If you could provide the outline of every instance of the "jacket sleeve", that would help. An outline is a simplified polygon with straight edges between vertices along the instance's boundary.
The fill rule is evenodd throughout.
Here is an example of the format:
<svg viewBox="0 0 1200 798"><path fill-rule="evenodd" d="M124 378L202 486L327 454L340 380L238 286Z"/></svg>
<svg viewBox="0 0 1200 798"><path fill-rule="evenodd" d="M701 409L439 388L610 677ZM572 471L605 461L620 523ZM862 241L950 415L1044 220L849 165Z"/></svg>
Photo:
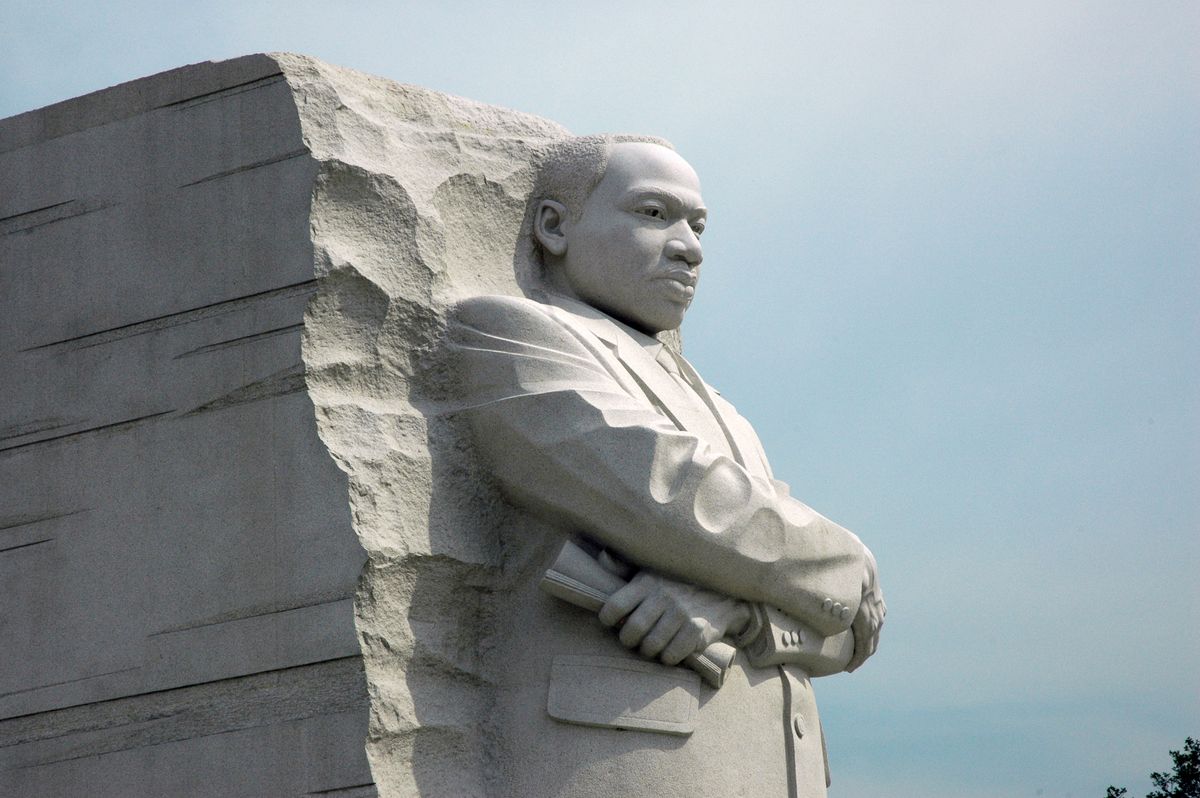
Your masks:
<svg viewBox="0 0 1200 798"><path fill-rule="evenodd" d="M863 546L853 534L782 493L690 433L678 429L643 397L630 394L604 365L587 340L531 300L481 296L458 305L448 324L448 349L457 379L458 406L468 417L477 446L503 491L514 503L606 544L631 562L741 599L774 605L827 636L847 630L859 604L864 566Z"/></svg>

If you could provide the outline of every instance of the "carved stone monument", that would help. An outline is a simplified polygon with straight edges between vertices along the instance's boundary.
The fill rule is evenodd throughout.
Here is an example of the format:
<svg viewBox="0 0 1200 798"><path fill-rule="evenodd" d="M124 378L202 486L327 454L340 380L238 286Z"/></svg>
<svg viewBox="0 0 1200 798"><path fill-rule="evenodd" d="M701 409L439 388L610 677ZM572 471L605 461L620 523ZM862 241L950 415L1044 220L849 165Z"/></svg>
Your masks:
<svg viewBox="0 0 1200 798"><path fill-rule="evenodd" d="M827 770L808 678L855 666L871 653L883 615L870 556L854 536L793 500L772 476L751 427L682 359L675 330L695 290L703 212L695 173L662 142L572 138L554 122L279 53L194 65L0 121L0 706L0 795L255 796L823 795Z"/></svg>
<svg viewBox="0 0 1200 798"><path fill-rule="evenodd" d="M452 392L493 475L522 517L504 528L505 557L496 602L490 676L498 682L492 715L495 770L505 795L613 798L624 795L728 796L823 796L829 764L809 678L856 668L874 652L885 612L873 557L855 536L789 496L788 486L774 478L753 428L659 334L677 330L698 286L706 212L695 171L663 141L630 137L582 137L547 146L527 209L525 231L540 256L541 287L527 298L479 297L461 302L450 319L447 349L460 381ZM586 623L572 604L588 606L589 587L598 618Z"/></svg>

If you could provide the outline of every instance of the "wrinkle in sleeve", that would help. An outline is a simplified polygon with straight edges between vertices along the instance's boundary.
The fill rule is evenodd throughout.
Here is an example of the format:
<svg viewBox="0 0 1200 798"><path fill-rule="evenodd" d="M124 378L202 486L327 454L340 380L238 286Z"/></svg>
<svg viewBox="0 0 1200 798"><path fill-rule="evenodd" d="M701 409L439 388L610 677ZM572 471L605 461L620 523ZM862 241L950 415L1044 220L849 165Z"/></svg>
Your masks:
<svg viewBox="0 0 1200 798"><path fill-rule="evenodd" d="M512 313L513 306L490 309L488 314L460 307L448 325L447 347L462 407L471 408L512 397L576 389L608 390L613 387L610 375L575 338L548 318L540 319L540 324Z"/></svg>
<svg viewBox="0 0 1200 798"><path fill-rule="evenodd" d="M515 503L591 536L637 564L740 598L771 603L827 635L845 630L849 623L820 610L826 597L856 609L861 590L862 550L854 535L783 495L689 432L680 431L643 398L630 395L570 332L545 315L541 319L517 318L498 329L456 320L451 331L464 389L464 405L478 446L504 491Z"/></svg>

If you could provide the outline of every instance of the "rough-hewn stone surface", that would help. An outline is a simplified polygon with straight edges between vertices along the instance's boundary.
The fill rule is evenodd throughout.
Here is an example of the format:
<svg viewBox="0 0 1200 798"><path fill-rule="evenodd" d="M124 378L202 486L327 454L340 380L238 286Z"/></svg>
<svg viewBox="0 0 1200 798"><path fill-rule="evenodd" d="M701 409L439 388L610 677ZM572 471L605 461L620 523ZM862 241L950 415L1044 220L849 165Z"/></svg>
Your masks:
<svg viewBox="0 0 1200 798"><path fill-rule="evenodd" d="M479 754L490 682L480 665L501 509L475 478L471 461L429 411L438 398L438 375L423 372L423 355L439 335L445 309L459 296L519 292L531 269L516 244L533 147L566 132L546 120L387 81L296 56L271 54L187 67L0 121L0 582L5 598L0 635L0 795L482 795L486 766Z"/></svg>
<svg viewBox="0 0 1200 798"><path fill-rule="evenodd" d="M482 656L488 633L488 591L499 558L497 527L504 516L438 412L439 374L425 372L425 357L440 335L445 310L458 298L483 293L517 294L532 278L532 267L517 244L525 198L531 183L530 155L539 142L566 134L560 126L538 118L328 67L317 62L280 59L305 103L300 108L307 144L319 164L311 218L320 288L306 316L305 360L322 439L348 476L355 528L369 557L358 594L357 619L371 692L370 764L382 795L483 796L487 764L481 756L490 696Z"/></svg>

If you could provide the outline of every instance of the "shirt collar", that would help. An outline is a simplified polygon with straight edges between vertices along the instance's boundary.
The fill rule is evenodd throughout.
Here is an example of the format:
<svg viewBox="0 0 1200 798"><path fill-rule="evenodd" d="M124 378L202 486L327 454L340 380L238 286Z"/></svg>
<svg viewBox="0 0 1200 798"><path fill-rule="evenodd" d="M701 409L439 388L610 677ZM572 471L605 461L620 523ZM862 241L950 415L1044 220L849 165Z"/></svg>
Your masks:
<svg viewBox="0 0 1200 798"><path fill-rule="evenodd" d="M581 301L558 294L546 291L540 299L589 321L588 327L604 338L611 341L610 330L602 328L609 324L623 332L656 359L664 344L658 339L635 329L588 304Z"/></svg>

